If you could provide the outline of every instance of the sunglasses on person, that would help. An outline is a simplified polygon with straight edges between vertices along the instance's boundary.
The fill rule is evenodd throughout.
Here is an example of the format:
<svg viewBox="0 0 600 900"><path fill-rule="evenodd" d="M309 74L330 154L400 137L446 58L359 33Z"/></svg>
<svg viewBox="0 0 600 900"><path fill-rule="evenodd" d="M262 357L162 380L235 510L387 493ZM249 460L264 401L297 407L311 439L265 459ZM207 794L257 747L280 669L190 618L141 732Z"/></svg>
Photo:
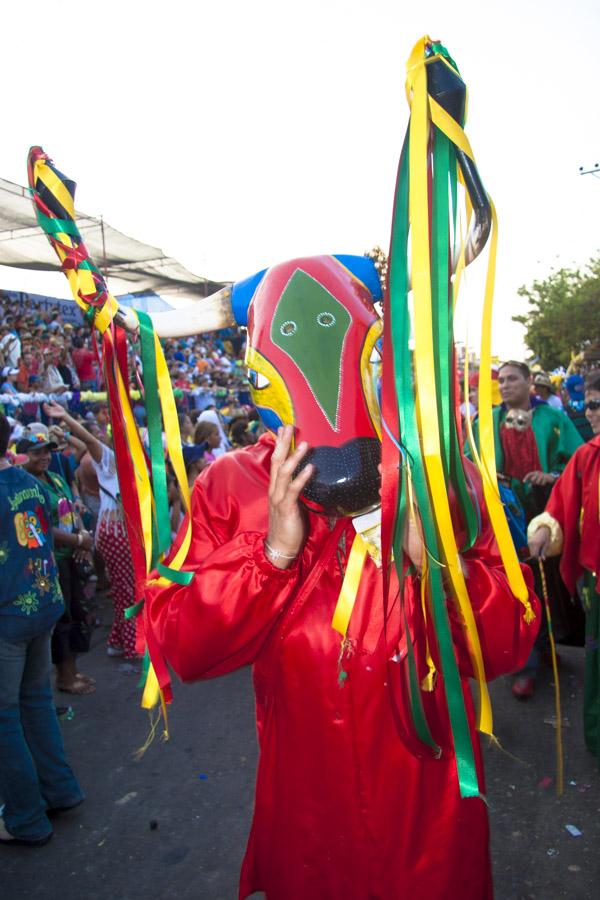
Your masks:
<svg viewBox="0 0 600 900"><path fill-rule="evenodd" d="M600 408L600 400L591 400L585 402L584 407L585 410L596 411Z"/></svg>

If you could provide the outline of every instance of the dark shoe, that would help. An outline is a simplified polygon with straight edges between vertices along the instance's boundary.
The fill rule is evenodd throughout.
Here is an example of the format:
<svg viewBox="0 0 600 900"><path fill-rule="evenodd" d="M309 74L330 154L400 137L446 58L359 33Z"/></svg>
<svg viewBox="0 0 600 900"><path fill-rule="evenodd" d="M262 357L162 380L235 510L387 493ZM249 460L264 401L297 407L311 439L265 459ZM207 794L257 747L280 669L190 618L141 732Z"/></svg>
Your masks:
<svg viewBox="0 0 600 900"><path fill-rule="evenodd" d="M53 831L43 838L32 840L19 838L12 835L6 828L3 818L0 817L0 844L19 846L39 847L44 845L49 842L53 835Z"/></svg>
<svg viewBox="0 0 600 900"><path fill-rule="evenodd" d="M77 808L85 801L85 797L81 797L78 801L70 805L58 807L49 807L46 811L46 815L50 818L57 815L68 812Z"/></svg>
<svg viewBox="0 0 600 900"><path fill-rule="evenodd" d="M517 699L526 700L533 696L535 684L534 678L530 676L518 676L515 680L512 686L512 693Z"/></svg>

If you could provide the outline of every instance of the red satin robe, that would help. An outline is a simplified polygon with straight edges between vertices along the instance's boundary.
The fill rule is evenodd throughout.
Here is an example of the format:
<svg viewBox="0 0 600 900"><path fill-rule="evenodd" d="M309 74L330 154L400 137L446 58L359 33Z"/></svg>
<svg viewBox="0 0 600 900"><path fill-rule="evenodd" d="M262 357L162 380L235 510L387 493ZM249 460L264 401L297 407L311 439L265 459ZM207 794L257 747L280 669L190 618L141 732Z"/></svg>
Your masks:
<svg viewBox="0 0 600 900"><path fill-rule="evenodd" d="M578 578L587 570L597 574L596 591L600 592L600 525L599 502L600 464L600 436L596 436L576 450L552 490L546 509L560 524L564 538L559 572L568 588L574 595Z"/></svg>
<svg viewBox="0 0 600 900"><path fill-rule="evenodd" d="M396 898L483 900L492 896L487 813L482 799L461 800L441 685L423 697L435 735L443 750L441 759L417 759L406 750L395 727L387 681L397 677L398 663L387 663L398 646L398 603L389 618L397 625L385 648L382 627L381 573L368 557L348 632L350 643L342 663L346 678L339 680L340 637L330 626L342 581L342 568L354 534L350 519L339 522L320 578L304 598L299 595L330 535L327 519L310 514L308 538L300 561L284 572L272 566L262 550L268 522L267 492L272 440L263 438L258 444L220 457L196 482L192 501L193 542L185 568L197 573L188 588L174 584L150 589L145 606L146 622L173 668L185 682L217 676L252 663L260 750L253 824L241 873L240 898L262 890L269 900L390 900ZM528 656L538 627L524 625L521 605L511 596L489 528L473 551L465 555L488 678L520 668ZM473 714L467 682L470 666L459 629L455 629L471 726ZM420 606L413 603L414 584L408 578L405 587L409 619ZM417 640L417 656L423 656L423 648Z"/></svg>

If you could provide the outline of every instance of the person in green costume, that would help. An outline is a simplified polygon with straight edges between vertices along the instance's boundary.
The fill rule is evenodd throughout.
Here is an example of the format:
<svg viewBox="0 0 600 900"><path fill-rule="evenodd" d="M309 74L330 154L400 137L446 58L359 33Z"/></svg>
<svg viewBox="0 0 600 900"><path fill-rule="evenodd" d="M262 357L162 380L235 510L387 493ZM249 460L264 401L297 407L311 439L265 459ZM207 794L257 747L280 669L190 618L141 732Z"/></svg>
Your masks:
<svg viewBox="0 0 600 900"><path fill-rule="evenodd" d="M528 522L543 511L553 486L560 476L571 457L583 442L568 416L562 411L551 407L531 393L531 377L529 367L523 362L510 360L499 367L498 382L503 404L493 409L493 418L496 466L499 478L509 486L522 505ZM540 657L547 658L548 636L546 628L542 625L532 653L524 668L515 674L512 692L519 699L525 700L533 695ZM546 567L552 597L556 598L564 589L558 573L558 562ZM534 565L533 570L537 595L541 596L538 567ZM474 434L478 443L478 429L475 421Z"/></svg>

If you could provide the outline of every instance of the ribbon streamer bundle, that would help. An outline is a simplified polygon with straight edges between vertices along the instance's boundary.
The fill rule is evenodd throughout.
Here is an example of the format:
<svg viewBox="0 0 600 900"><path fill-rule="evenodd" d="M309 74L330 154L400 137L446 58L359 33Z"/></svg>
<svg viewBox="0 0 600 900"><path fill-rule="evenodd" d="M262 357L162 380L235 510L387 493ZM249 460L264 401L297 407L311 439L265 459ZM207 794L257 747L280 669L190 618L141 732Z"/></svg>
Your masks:
<svg viewBox="0 0 600 900"><path fill-rule="evenodd" d="M108 290L103 275L91 259L77 226L74 207L75 183L61 174L41 147L31 147L28 158L28 180L38 222L57 254L76 301L90 322L101 333L104 374L110 406L113 439L123 506L134 568L137 602L127 613L136 616L137 630L136 645L139 652L144 652L144 690L142 706L151 710L161 699L166 724L165 703L171 699L169 672L157 647L145 647L151 636L144 633L140 612L149 572L156 568L162 578L185 583L189 576L179 571L192 538L190 522L179 551L168 569L161 561L170 549L171 541L165 460L162 438L163 429L167 436L167 451L187 512L189 508L189 493L182 453L175 402L165 358L149 317L138 311L144 386L143 394L149 433L149 455L142 445L133 414L129 392L130 377L125 329L115 327L119 314L118 303Z"/></svg>
<svg viewBox="0 0 600 900"><path fill-rule="evenodd" d="M427 554L422 574L422 629L434 635L453 737L461 796L480 796L474 754L446 604L447 594L455 605L464 631L479 692L478 729L492 736L492 717L478 632L459 553L472 547L478 534L480 515L476 495L462 461L462 447L457 426L458 404L453 328L453 314L461 271L480 251L492 226L493 231L488 269L481 354L480 393L481 454L475 458L482 479L487 509L513 593L523 602L527 622L533 614L497 490L491 423L491 379L490 348L496 229L493 207L479 180L473 154L463 129L466 106L466 89L455 63L442 45L425 37L416 44L407 65L407 96L412 111L400 162L396 190L390 258L389 292L385 302L382 410L385 423L382 453L382 552L384 563L384 597L389 593L385 566L392 553L400 582L404 576L402 543L407 521L417 507ZM409 714L401 724L407 741L417 755L438 754L421 698L421 689L430 689L436 672L428 649L429 674L419 684L409 621L403 611L408 663L400 685ZM457 239L459 184L465 187L467 220L475 210L475 225L464 243ZM454 495L461 519L459 543L451 510L450 494Z"/></svg>

